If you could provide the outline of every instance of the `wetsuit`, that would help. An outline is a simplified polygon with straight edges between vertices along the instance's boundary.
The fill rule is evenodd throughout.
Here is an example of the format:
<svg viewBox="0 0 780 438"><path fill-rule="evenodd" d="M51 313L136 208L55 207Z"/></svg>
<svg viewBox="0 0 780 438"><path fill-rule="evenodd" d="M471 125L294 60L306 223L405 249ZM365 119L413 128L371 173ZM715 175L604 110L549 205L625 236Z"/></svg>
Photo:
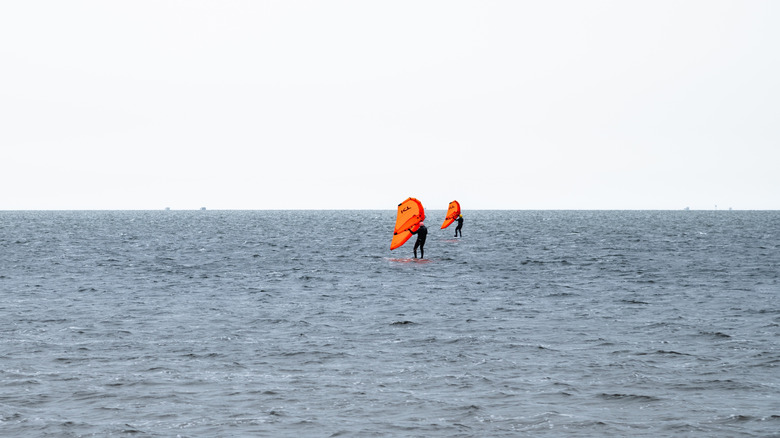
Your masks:
<svg viewBox="0 0 780 438"><path fill-rule="evenodd" d="M457 220L457 225L455 231L455 237L458 237L459 233L462 238L462 231L461 231L463 223L464 220L463 220L462 216L459 216Z"/></svg>
<svg viewBox="0 0 780 438"><path fill-rule="evenodd" d="M417 248L420 247L420 258L424 258L424 246L427 235L427 228L425 225L421 225L417 231L411 231L412 234L417 234L417 239L414 246L414 257L417 258Z"/></svg>

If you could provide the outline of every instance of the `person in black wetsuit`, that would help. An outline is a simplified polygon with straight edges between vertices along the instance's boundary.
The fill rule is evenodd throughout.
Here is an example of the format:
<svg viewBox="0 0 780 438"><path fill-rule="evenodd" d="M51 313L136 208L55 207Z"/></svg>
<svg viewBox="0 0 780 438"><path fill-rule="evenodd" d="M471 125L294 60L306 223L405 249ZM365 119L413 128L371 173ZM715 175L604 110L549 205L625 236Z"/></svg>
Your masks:
<svg viewBox="0 0 780 438"><path fill-rule="evenodd" d="M414 246L414 258L417 258L417 252L418 246L420 249L420 258L424 258L424 246L427 235L427 227L421 222L419 227L417 231L411 231L412 235L417 234L417 239Z"/></svg>
<svg viewBox="0 0 780 438"><path fill-rule="evenodd" d="M457 220L457 225L455 231L455 236L453 237L458 237L459 233L462 238L462 227L464 219L463 218L460 214Z"/></svg>

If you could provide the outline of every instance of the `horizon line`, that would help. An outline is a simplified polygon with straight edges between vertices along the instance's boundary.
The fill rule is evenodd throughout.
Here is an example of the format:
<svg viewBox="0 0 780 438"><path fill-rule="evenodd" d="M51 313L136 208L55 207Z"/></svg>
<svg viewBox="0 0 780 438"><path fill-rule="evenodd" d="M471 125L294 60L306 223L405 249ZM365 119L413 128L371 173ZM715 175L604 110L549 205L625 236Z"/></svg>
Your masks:
<svg viewBox="0 0 780 438"><path fill-rule="evenodd" d="M15 212L76 211L147 211L262 211L395 211L395 208L270 208L221 208L209 209L205 207L198 208L165 208L159 209L137 208L79 208L75 209L59 208L27 209L4 209L0 208L0 212ZM673 209L667 208L473 208L466 211L727 211L776 211L780 210L776 208L709 208L686 208ZM425 208L430 211L446 211L446 208Z"/></svg>

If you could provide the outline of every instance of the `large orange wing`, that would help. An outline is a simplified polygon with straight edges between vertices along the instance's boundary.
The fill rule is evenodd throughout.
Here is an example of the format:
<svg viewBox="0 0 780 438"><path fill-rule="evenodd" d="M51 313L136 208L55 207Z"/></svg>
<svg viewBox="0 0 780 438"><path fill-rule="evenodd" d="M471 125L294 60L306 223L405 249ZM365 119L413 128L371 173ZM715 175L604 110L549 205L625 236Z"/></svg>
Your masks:
<svg viewBox="0 0 780 438"><path fill-rule="evenodd" d="M424 208L419 200L410 197L398 205L398 211L392 240L390 248L392 250L401 246L413 235L409 230L415 231L419 228L419 224L425 219Z"/></svg>
<svg viewBox="0 0 780 438"><path fill-rule="evenodd" d="M440 229L445 229L450 225L460 216L461 212L460 204L455 200L449 203L448 211L445 219Z"/></svg>

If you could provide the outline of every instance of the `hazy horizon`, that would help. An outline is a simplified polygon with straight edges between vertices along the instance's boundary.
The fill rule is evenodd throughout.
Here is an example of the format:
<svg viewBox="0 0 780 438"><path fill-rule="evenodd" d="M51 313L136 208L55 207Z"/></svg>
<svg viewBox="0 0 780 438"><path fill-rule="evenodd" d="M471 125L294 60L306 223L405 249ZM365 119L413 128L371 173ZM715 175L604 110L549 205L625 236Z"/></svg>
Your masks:
<svg viewBox="0 0 780 438"><path fill-rule="evenodd" d="M146 208L124 209L34 209L0 210L0 212L27 211L82 211L86 212L91 211L390 211L395 212L395 208L376 209L370 208L349 208L317 209L313 208L257 209L226 208L222 209L201 207L202 208L164 208L150 209ZM719 208L704 209L683 208L681 209L567 209L563 208L559 209L535 209L513 208L515 209L487 208L471 209L468 211L595 211L593 212L602 211L606 212L611 211L723 211L778 211L778 209L749 209ZM446 208L429 208L425 207L425 212L447 212ZM464 210L463 214L466 215L467 211Z"/></svg>

